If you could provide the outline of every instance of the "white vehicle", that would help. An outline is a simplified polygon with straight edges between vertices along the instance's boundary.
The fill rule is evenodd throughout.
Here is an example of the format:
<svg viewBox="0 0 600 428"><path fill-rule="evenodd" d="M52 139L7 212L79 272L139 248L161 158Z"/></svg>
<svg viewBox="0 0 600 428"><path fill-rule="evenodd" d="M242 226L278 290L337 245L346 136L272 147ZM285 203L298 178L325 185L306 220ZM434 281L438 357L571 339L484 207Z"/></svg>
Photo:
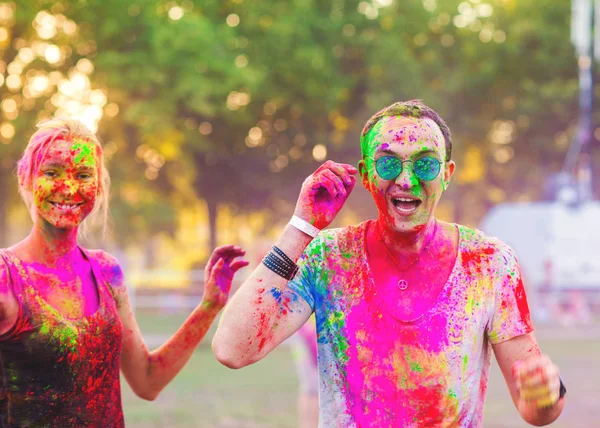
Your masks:
<svg viewBox="0 0 600 428"><path fill-rule="evenodd" d="M481 230L492 236L496 236L512 247L518 256L533 315L542 318L547 318L544 311L550 298L561 304L575 296L585 296L585 310L589 310L600 295L600 202L592 201L576 206L555 202L519 203L498 205L489 212L480 225Z"/></svg>

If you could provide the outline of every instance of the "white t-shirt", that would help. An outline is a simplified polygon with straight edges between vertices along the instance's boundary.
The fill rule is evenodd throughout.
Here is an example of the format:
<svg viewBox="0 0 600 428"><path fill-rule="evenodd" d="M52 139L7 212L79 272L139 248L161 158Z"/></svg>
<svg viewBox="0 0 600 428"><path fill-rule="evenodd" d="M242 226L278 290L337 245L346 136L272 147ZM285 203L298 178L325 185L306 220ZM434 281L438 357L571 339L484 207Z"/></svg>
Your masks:
<svg viewBox="0 0 600 428"><path fill-rule="evenodd" d="M420 317L411 323L398 319L387 304L385 293L378 293L366 257L364 241L367 224L374 225L372 220L356 226L322 231L310 244L299 261L300 270L287 288L305 300L315 312L317 322L320 410L320 426L329 428L340 427L407 427L440 426L481 427L483 422L483 411L491 354L491 345L534 331L514 251L497 239L488 237L479 231L459 226L459 250L452 272L434 304Z"/></svg>

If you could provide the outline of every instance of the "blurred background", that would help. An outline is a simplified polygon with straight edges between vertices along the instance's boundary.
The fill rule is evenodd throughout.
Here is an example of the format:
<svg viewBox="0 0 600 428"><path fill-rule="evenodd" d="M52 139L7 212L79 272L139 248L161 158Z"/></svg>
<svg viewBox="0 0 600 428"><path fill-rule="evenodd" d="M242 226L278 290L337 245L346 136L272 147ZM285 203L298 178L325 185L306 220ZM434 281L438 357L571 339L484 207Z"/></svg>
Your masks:
<svg viewBox="0 0 600 428"><path fill-rule="evenodd" d="M457 172L438 209L438 218L476 227L505 240L519 255L540 343L561 367L570 400L556 427L598 427L600 411L595 402L600 392L598 362L600 355L600 232L599 175L600 115L594 107L600 40L593 40L600 22L600 2L593 0L368 0L219 1L95 0L20 0L0 3L0 246L10 246L28 234L32 223L18 195L14 167L38 121L57 115L77 116L96 132L103 142L112 179L110 234L92 233L85 244L106 249L118 257L124 267L139 322L150 347L157 347L177 329L202 296L203 266L214 246L235 242L247 249L251 267L256 266L291 215L302 181L326 159L357 165L359 158L359 133L370 114L395 101L419 98L439 112L452 129ZM232 372L214 361L209 345L213 329L185 369L154 403L143 402L123 383L126 422L132 427L297 427L296 402L298 382L290 347L281 347L259 364ZM494 363L486 406L486 427L523 426ZM333 226L343 226L376 216L369 194L359 184ZM237 278L236 287L252 269L247 267Z"/></svg>

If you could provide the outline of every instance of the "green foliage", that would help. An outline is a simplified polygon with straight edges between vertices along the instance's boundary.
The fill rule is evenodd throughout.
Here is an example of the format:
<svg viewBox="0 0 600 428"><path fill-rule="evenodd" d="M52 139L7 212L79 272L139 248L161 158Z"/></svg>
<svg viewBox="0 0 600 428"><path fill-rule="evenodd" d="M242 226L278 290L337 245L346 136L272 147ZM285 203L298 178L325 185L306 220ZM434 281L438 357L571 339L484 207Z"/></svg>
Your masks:
<svg viewBox="0 0 600 428"><path fill-rule="evenodd" d="M83 55L94 61L93 85L107 91L108 101L120 106L117 117L105 115L98 129L104 141L115 144L110 166L114 177L113 213L123 239L176 227L176 211L186 199L175 196L190 188L213 208L224 203L246 210L276 207L279 199L294 203L301 181L318 166L311 153L316 144L326 145L329 159L356 164L359 154L358 136L365 120L375 111L395 101L419 98L438 111L451 127L454 139L454 155L459 171L447 195L447 205L453 207L453 220L475 225L490 205L508 199L538 199L546 175L559 169L577 116L577 65L570 39L570 2L495 0L485 3L454 0L395 1L383 8L367 2L298 0L291 2L209 1L89 0L76 2L18 1L16 29L35 39L30 23L41 6L63 14L80 25L77 37L60 39L61 44L72 45L74 54L60 66L66 71ZM42 99L12 122L17 128L16 144L0 147L0 156L24 145L23 137L44 108ZM370 204L365 193L352 203L357 211ZM140 156L140 146L163 159L156 164L158 158ZM77 46L90 39L95 47L86 51ZM121 189L144 189L137 198ZM531 168L537 162L547 167L542 173ZM7 47L3 56L16 54Z"/></svg>

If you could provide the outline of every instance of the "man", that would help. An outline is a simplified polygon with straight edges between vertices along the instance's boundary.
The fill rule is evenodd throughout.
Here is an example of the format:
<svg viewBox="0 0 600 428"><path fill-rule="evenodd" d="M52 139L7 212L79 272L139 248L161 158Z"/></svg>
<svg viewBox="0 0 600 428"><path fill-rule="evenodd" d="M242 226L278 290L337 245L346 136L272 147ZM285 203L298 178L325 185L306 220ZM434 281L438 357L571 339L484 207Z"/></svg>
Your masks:
<svg viewBox="0 0 600 428"><path fill-rule="evenodd" d="M320 387L320 424L324 427L406 427L439 426L482 427L483 409L492 348L522 419L534 425L550 424L561 414L565 392L556 367L538 348L514 251L500 241L463 226L438 221L433 213L456 168L451 158L452 143L448 127L434 111L417 100L392 105L375 114L366 124L361 135L362 158L357 169L327 161L303 183L294 216L273 248L227 306L212 345L217 359L228 367L239 368L258 361L304 324L314 310L317 322ZM379 213L378 218L354 226L317 232L330 224L354 187L356 172L373 197Z"/></svg>

